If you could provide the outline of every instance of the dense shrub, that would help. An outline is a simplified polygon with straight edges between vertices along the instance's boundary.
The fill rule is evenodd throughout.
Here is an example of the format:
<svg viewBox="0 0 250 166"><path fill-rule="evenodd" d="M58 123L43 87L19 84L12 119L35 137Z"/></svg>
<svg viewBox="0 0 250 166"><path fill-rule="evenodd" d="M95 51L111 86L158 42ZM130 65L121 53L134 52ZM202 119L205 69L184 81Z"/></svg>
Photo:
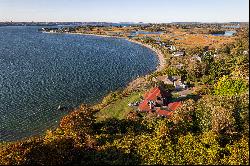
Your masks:
<svg viewBox="0 0 250 166"><path fill-rule="evenodd" d="M244 92L248 89L248 85L247 84L244 80L237 78L231 78L228 76L223 76L214 87L214 94L217 95L221 95L225 96L227 95L231 96L243 93Z"/></svg>

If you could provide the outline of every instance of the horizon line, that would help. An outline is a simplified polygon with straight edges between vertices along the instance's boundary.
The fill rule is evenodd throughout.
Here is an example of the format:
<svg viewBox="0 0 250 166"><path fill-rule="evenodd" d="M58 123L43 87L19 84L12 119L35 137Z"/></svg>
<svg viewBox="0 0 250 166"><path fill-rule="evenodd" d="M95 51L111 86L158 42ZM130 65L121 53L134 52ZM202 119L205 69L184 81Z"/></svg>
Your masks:
<svg viewBox="0 0 250 166"><path fill-rule="evenodd" d="M138 21L140 22L134 21L122 21L118 22L114 21L115 22L109 21L0 21L0 23L6 22L19 23L17 22L28 23L34 22L38 23L41 22L45 23L43 22L49 23L47 22L54 23L61 23L68 22L85 23L91 22L100 23L151 23L155 24L168 23L233 23L235 22L244 23L248 22L249 24L249 20L247 21L177 21L161 22L148 22Z"/></svg>

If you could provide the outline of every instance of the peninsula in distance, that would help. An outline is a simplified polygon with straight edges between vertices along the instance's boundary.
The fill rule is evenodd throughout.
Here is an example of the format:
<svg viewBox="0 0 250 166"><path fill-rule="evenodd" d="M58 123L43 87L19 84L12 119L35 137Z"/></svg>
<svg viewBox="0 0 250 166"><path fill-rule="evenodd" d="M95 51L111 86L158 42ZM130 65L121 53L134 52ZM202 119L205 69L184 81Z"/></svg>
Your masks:
<svg viewBox="0 0 250 166"><path fill-rule="evenodd" d="M245 0L177 0L173 1L163 0L139 0L135 1L95 0L90 1L70 0L38 1L0 0L0 165L98 165L102 164L113 165L249 165L249 7L249 1Z"/></svg>

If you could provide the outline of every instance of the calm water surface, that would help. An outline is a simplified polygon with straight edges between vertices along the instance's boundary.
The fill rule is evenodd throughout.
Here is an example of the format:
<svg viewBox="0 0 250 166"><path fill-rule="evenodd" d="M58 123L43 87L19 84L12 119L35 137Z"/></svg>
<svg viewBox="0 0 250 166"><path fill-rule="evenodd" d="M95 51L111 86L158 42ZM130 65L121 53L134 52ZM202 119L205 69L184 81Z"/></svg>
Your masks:
<svg viewBox="0 0 250 166"><path fill-rule="evenodd" d="M61 118L66 112L56 110L60 106L75 107L82 103L94 103L99 101L108 93L124 86L139 75L144 75L155 70L158 63L157 58L151 50L134 43L129 42L123 39L107 38L91 36L60 34L47 34L36 31L41 27L1 27L0 30L0 141L11 141L21 139L33 135L40 134L47 129L56 126Z"/></svg>
<svg viewBox="0 0 250 166"><path fill-rule="evenodd" d="M231 36L235 34L237 32L235 31L225 31L224 34L211 34L214 36Z"/></svg>

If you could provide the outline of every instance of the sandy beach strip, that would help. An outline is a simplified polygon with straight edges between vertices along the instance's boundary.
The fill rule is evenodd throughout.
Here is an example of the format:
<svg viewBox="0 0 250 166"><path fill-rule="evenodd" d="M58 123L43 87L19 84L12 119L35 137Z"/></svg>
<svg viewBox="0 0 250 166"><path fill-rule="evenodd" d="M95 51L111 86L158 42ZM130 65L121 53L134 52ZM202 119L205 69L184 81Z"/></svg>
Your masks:
<svg viewBox="0 0 250 166"><path fill-rule="evenodd" d="M130 39L124 38L125 39L131 42L139 44L152 50L157 56L159 60L159 66L158 64L156 72L157 71L161 71L164 67L166 63L163 53L159 50L155 48L150 45L146 44Z"/></svg>

